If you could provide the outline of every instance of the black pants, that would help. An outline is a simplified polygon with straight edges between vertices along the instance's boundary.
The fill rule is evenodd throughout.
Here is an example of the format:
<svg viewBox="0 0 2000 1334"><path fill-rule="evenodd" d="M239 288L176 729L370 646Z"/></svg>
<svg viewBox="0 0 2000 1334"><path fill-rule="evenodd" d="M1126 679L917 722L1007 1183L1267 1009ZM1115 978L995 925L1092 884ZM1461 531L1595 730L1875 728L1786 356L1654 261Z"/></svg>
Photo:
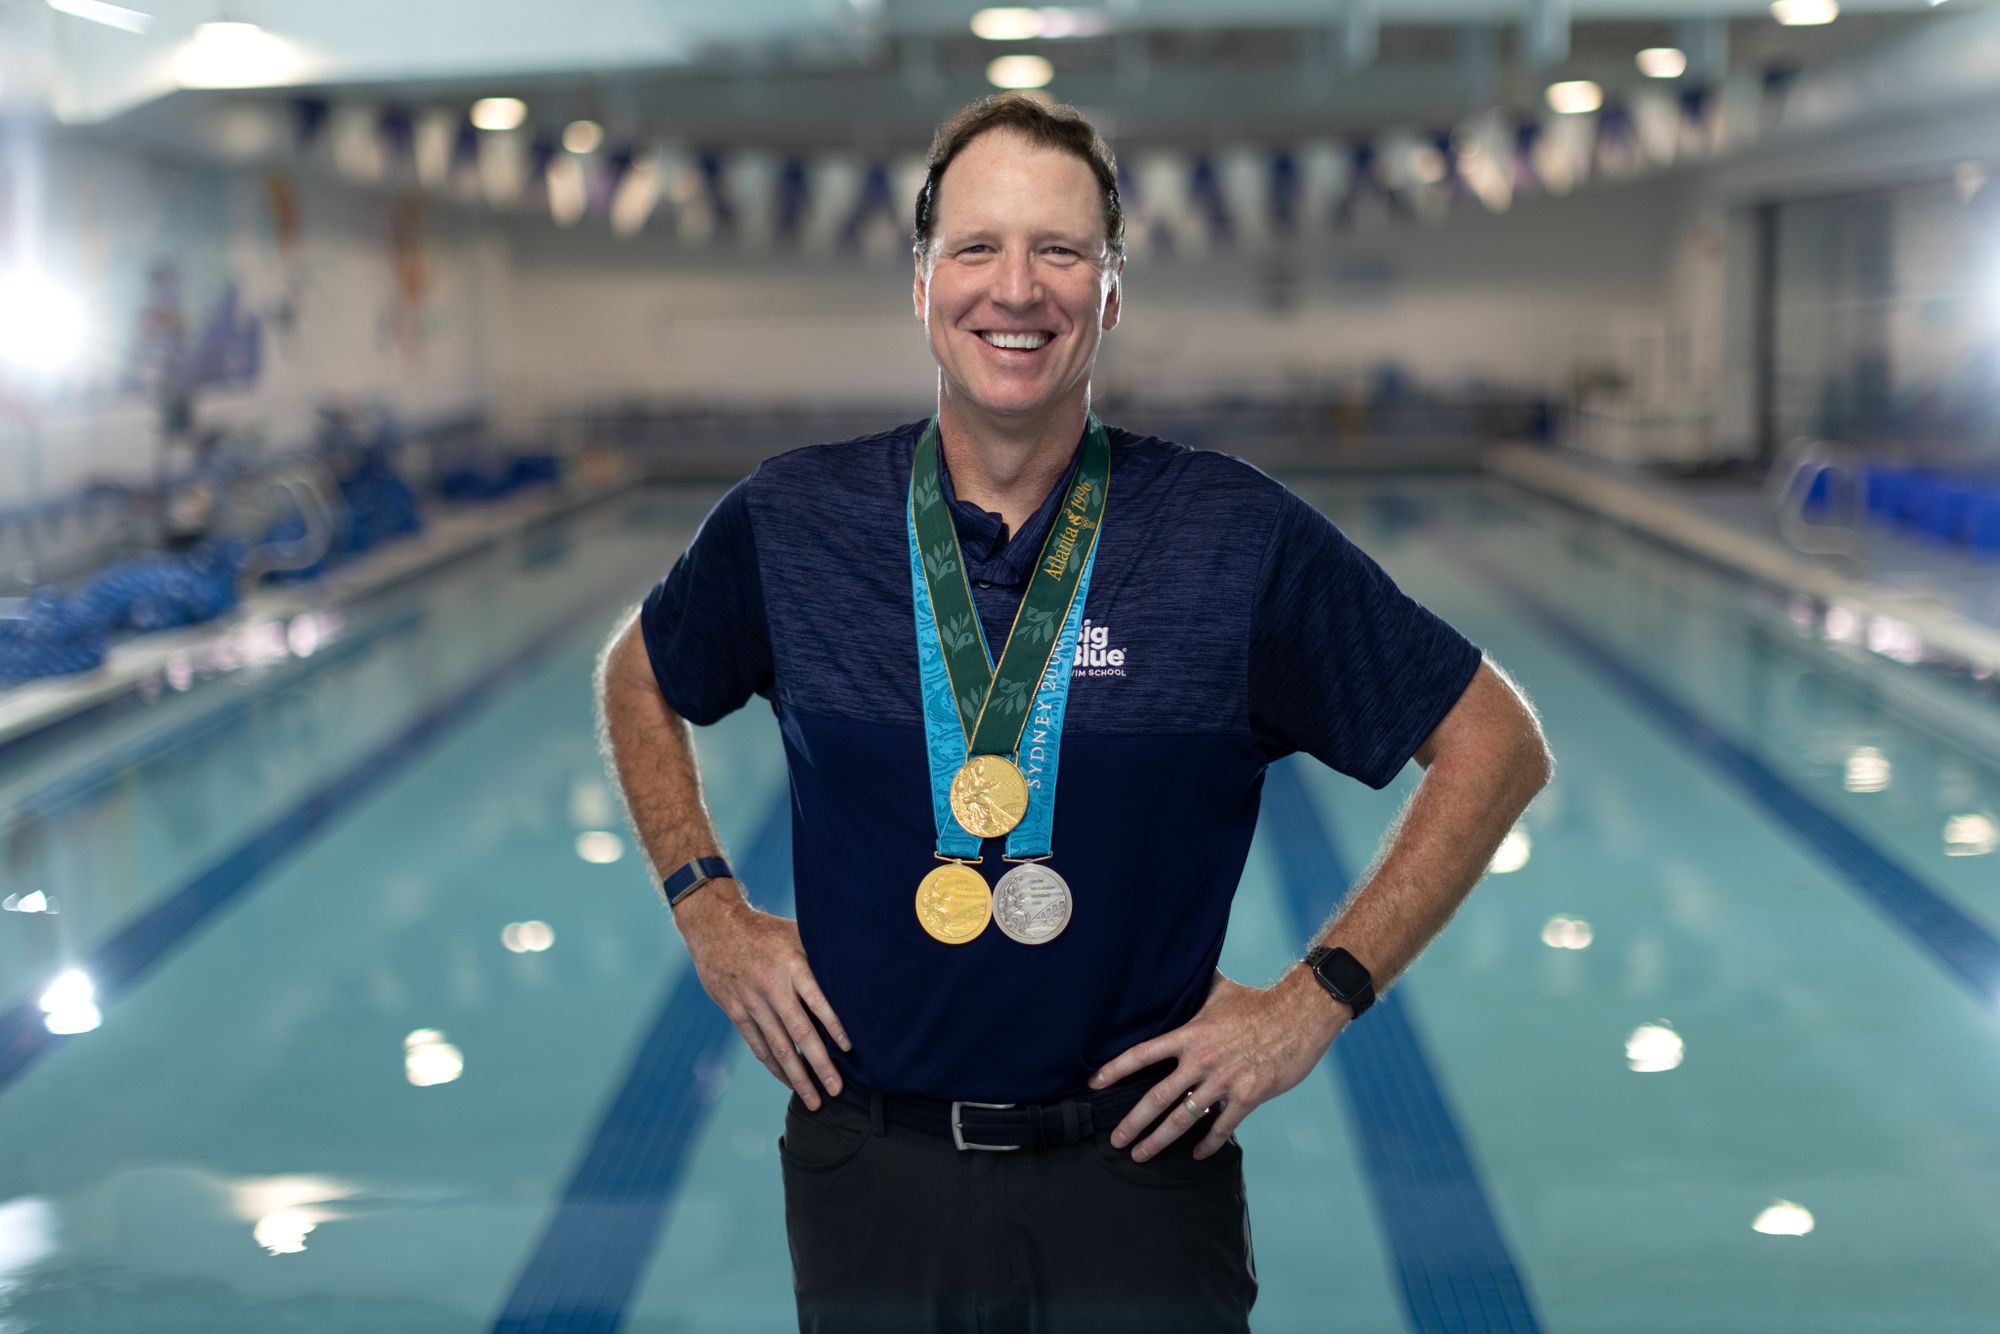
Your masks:
<svg viewBox="0 0 2000 1334"><path fill-rule="evenodd" d="M794 1095L779 1144L801 1334L1116 1334L1228 1333L1246 1331L1257 1288L1239 1146L1233 1138L1215 1155L1197 1162L1191 1152L1211 1124L1205 1119L1162 1153L1141 1164L1109 1144L1110 1125L1077 1144L1042 1150L960 1151L947 1139L889 1125L871 1111L831 1098L814 1114Z"/></svg>

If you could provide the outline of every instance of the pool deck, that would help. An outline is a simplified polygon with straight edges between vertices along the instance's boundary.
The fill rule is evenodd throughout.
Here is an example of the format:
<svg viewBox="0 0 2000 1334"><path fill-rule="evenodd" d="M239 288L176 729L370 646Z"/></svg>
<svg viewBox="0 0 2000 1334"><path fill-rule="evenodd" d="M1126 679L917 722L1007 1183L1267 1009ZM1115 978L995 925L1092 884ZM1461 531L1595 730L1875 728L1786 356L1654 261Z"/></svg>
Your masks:
<svg viewBox="0 0 2000 1334"><path fill-rule="evenodd" d="M543 520L579 510L635 484L635 478L619 478L557 491L540 490L498 502L460 507L439 506L421 534L359 557L307 583L259 587L222 617L192 626L127 638L111 645L100 668L77 675L23 683L0 691L0 747L122 697L192 656L207 656L305 612L340 607L471 554Z"/></svg>
<svg viewBox="0 0 2000 1334"><path fill-rule="evenodd" d="M1774 511L1756 480L1679 477L1538 446L1500 445L1485 452L1486 470L1538 493L1607 518L1631 530L1772 587L1807 594L1823 604L1848 608L1863 627L1881 617L1910 629L1927 650L1962 666L1982 682L2000 674L2000 560L1982 560L1874 527L1865 531L1859 571L1848 558L1801 553L1784 541Z"/></svg>

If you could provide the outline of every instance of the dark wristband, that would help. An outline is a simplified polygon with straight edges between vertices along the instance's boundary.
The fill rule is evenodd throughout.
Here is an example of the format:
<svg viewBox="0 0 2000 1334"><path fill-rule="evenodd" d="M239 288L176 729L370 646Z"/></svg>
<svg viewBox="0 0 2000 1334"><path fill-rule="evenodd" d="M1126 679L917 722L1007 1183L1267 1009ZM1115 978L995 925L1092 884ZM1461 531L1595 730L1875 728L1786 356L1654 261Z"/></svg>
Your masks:
<svg viewBox="0 0 2000 1334"><path fill-rule="evenodd" d="M1348 1005L1357 1019L1373 1004L1375 997L1371 973L1345 949L1320 946L1306 956L1305 963L1322 987L1336 999Z"/></svg>
<svg viewBox="0 0 2000 1334"><path fill-rule="evenodd" d="M711 880L733 878L733 872L725 859L718 856L699 858L688 862L663 880L661 889L670 909Z"/></svg>

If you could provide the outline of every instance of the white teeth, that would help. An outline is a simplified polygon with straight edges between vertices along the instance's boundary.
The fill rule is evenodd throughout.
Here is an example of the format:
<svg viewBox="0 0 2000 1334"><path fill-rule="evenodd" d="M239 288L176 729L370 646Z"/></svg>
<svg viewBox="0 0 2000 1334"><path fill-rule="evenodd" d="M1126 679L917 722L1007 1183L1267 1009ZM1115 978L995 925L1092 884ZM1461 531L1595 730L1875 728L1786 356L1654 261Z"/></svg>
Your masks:
<svg viewBox="0 0 2000 1334"><path fill-rule="evenodd" d="M1049 335L1039 332L1017 333L1001 333L987 332L980 335L990 345L1001 348L1031 350L1038 349L1049 341Z"/></svg>

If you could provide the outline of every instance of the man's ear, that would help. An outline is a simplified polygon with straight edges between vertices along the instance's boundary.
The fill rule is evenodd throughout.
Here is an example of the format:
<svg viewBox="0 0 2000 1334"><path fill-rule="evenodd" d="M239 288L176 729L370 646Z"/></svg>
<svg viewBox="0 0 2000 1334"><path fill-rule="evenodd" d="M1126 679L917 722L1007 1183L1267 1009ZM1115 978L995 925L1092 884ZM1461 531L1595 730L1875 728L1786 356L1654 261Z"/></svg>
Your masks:
<svg viewBox="0 0 2000 1334"><path fill-rule="evenodd" d="M913 303L915 315L919 322L927 325L927 278L925 262L925 248L919 248L914 255Z"/></svg>
<svg viewBox="0 0 2000 1334"><path fill-rule="evenodd" d="M1115 328L1122 312L1122 273L1125 262L1121 259L1112 272L1111 282L1106 297L1101 325L1103 331L1108 332Z"/></svg>

